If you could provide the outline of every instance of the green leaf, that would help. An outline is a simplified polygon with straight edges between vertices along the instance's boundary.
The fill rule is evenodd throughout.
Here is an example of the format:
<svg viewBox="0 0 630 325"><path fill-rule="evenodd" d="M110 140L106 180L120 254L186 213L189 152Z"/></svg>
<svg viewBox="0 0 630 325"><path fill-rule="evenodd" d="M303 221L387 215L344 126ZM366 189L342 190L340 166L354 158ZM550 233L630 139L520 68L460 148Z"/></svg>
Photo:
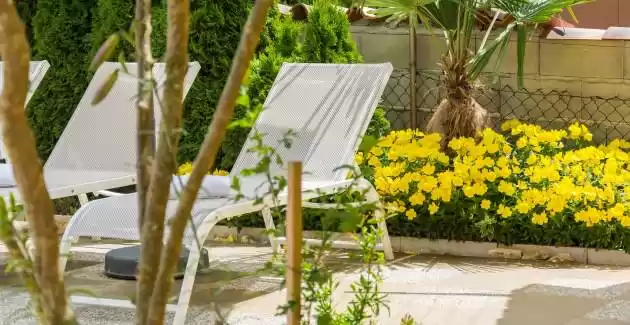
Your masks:
<svg viewBox="0 0 630 325"><path fill-rule="evenodd" d="M247 93L247 88L243 87L241 87L240 93L236 103L241 106L248 107L249 107L250 101L249 97Z"/></svg>
<svg viewBox="0 0 630 325"><path fill-rule="evenodd" d="M241 190L241 183L239 178L235 176L235 177L232 178L231 185L231 189L236 190L234 191L240 192Z"/></svg>
<svg viewBox="0 0 630 325"><path fill-rule="evenodd" d="M122 70L126 73L129 74L129 72L126 65L126 60L125 55L123 51L120 51L119 55L118 56L118 61L121 66Z"/></svg>
<svg viewBox="0 0 630 325"><path fill-rule="evenodd" d="M499 64L505 49L509 43L511 32L517 24L513 23L506 27L506 28L497 38L490 42L490 44L476 53L474 57L469 62L469 79L476 79L484 70L488 65L493 56L497 55L497 64Z"/></svg>
<svg viewBox="0 0 630 325"><path fill-rule="evenodd" d="M116 70L112 72L106 80L97 91L91 103L93 106L98 104L103 100L104 100L111 90L115 84L118 78L119 73L119 69L116 69Z"/></svg>
<svg viewBox="0 0 630 325"><path fill-rule="evenodd" d="M579 24L579 23L578 19L573 10L572 7L568 7L566 8L569 13L569 14L574 22L577 24Z"/></svg>
<svg viewBox="0 0 630 325"><path fill-rule="evenodd" d="M339 230L343 232L354 232L357 228L361 221L361 217L356 213L352 213L347 211L341 211L343 212L339 212L340 223Z"/></svg>
<svg viewBox="0 0 630 325"><path fill-rule="evenodd" d="M378 139L376 137L367 135L369 136L364 136L358 150L361 152L365 153L369 153L372 148L378 143Z"/></svg>
<svg viewBox="0 0 630 325"><path fill-rule="evenodd" d="M120 40L120 36L116 33L111 35L101 46L95 55L90 65L89 70L92 71L96 71L100 66L104 62L110 59L113 54L117 48Z"/></svg>

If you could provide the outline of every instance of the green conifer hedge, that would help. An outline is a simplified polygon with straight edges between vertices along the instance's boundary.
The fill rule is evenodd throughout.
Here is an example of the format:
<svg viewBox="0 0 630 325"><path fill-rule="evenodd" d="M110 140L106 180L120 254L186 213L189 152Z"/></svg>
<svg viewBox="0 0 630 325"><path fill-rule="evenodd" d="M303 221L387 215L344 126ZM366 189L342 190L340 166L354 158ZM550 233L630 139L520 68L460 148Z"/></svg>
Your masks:
<svg viewBox="0 0 630 325"><path fill-rule="evenodd" d="M91 47L90 35L92 23L92 10L97 4L97 0L71 0L67 1L47 0L38 0L32 23L34 40L31 44L36 54L36 59L48 60L52 66L29 104L28 111L29 119L36 135L38 150L42 158L46 159L63 130L66 124L79 101L88 83L87 62Z"/></svg>

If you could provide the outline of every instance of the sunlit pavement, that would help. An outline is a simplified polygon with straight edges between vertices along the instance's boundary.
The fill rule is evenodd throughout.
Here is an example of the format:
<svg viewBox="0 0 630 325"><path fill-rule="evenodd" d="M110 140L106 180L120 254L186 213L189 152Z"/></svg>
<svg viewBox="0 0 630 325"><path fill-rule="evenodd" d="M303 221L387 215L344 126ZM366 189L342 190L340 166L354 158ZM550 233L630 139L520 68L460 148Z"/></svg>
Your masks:
<svg viewBox="0 0 630 325"><path fill-rule="evenodd" d="M456 325L460 324L541 325L603 325L630 324L630 269L620 268L595 267L573 264L529 263L511 261L401 255L385 267L381 292L388 294L390 312L383 310L377 324L400 324L400 319L408 313L420 324ZM220 246L211 248L212 268L197 276L188 319L189 324L212 324L219 313L228 319L229 324L285 324L284 318L275 316L277 306L286 299L279 278L254 276L250 274L269 259L270 250L265 247ZM68 287L85 289L100 297L123 299L132 295L136 282L106 279L102 274L102 253L115 246L91 245L74 254L67 271ZM26 307L27 297L17 278L13 276L0 277L0 324L35 324ZM74 305L81 324L134 324L134 310L86 305ZM327 262L337 271L336 277L341 283L335 295L335 304L341 309L352 298L348 285L359 277L360 266L340 254Z"/></svg>

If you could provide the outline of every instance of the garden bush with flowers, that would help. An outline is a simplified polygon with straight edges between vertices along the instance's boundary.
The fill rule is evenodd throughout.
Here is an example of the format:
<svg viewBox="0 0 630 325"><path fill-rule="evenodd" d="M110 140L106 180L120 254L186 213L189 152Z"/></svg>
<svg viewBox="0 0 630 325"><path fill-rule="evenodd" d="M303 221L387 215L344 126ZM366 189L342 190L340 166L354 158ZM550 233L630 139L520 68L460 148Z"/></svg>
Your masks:
<svg viewBox="0 0 630 325"><path fill-rule="evenodd" d="M578 246L630 250L630 199L624 194L630 187L629 143L620 139L603 146L591 145L592 135L584 125L574 124L563 130L548 130L511 119L503 124L499 133L491 129L484 130L477 141L470 138L455 139L449 143L450 155L440 152L440 135L409 130L395 131L384 137L366 154L359 153L356 159L365 175L376 187L390 215L390 233L394 235L459 240L482 240L513 244L518 243Z"/></svg>
<svg viewBox="0 0 630 325"><path fill-rule="evenodd" d="M630 190L630 141L615 140L606 145L592 144L592 135L586 126L575 123L566 129L548 130L538 126L511 120L503 124L500 131L485 129L478 139L463 138L452 140L449 145L449 156L440 150L441 135L410 130L394 131L379 139L374 146L355 157L364 176L374 184L389 215L388 224L390 235L436 239L490 241L508 244L530 244L585 247L630 250L630 198L624 194ZM304 209L304 225L306 230L336 230L326 223L324 211ZM264 227L261 216L252 214L227 221L228 225L240 227ZM188 174L191 167L189 163L179 168L179 174ZM212 174L225 175L226 171L216 171Z"/></svg>

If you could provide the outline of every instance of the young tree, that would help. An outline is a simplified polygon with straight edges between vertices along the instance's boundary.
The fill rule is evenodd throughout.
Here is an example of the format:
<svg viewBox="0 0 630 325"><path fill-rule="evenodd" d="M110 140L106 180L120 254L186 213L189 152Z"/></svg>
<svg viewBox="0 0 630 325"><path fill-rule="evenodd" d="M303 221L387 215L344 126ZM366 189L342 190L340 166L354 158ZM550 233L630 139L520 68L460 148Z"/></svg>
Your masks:
<svg viewBox="0 0 630 325"><path fill-rule="evenodd" d="M71 324L74 317L68 306L63 277L59 269L59 245L52 201L46 189L43 176L43 171L36 148L34 135L28 124L25 114L25 101L28 89L28 79L30 56L25 29L11 0L0 0L0 55L5 62L3 76L5 81L0 99L0 118L4 143L10 159L14 165L13 169L21 199L24 205L34 251L31 258L27 249L16 250L16 235L15 228L11 227L9 231L3 231L3 238L12 249L12 256L29 262L20 268L21 277L27 282L36 314L41 324ZM6 214L6 205L3 210Z"/></svg>

